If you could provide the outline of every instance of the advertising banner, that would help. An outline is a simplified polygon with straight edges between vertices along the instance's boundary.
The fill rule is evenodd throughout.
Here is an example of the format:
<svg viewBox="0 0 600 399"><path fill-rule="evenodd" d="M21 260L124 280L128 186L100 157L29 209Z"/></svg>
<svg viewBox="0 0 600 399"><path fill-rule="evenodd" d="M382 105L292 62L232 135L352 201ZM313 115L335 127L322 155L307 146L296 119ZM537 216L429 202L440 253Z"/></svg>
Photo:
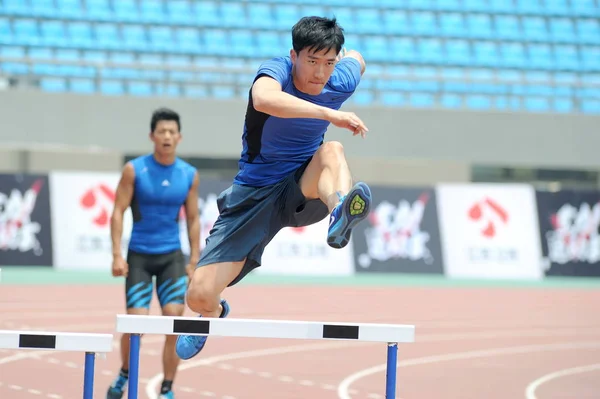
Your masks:
<svg viewBox="0 0 600 399"><path fill-rule="evenodd" d="M546 275L575 276L600 276L600 236L599 232L600 218L600 192L594 191L578 191L565 190L557 192L537 192L537 203L543 255L546 261Z"/></svg>
<svg viewBox="0 0 600 399"><path fill-rule="evenodd" d="M44 175L8 174L0 174L0 265L15 266L52 266L52 234L50 212L49 186L48 177Z"/></svg>
<svg viewBox="0 0 600 399"><path fill-rule="evenodd" d="M120 173L70 172L61 172L57 171L50 174L52 213L52 222L54 241L54 267L58 269L97 270L105 270L110 273L112 262L112 243L110 233L110 222L115 200L115 193L120 177ZM131 209L125 212L123 223L122 248L123 257L126 257L132 225Z"/></svg>
<svg viewBox="0 0 600 399"><path fill-rule="evenodd" d="M543 277L539 228L534 190L531 186L516 184L442 184L437 187L437 202L446 274L450 277L462 278L539 279Z"/></svg>
<svg viewBox="0 0 600 399"><path fill-rule="evenodd" d="M352 241L354 248L356 272L421 273L443 273L443 263L439 232L435 190L431 188L393 188L372 186L373 202L369 217L354 228Z"/></svg>

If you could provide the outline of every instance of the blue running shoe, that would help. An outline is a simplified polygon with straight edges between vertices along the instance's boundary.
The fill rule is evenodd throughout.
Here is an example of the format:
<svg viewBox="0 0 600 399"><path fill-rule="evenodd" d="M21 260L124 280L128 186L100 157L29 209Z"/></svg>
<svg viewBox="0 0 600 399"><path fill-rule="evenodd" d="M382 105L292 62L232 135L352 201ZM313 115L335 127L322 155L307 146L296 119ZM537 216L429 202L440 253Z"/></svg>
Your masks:
<svg viewBox="0 0 600 399"><path fill-rule="evenodd" d="M124 393L124 389L126 384L129 379L119 374L115 380L108 390L106 398L109 399L121 399Z"/></svg>
<svg viewBox="0 0 600 399"><path fill-rule="evenodd" d="M341 198L341 202L331 211L327 240L329 246L337 249L344 248L350 240L352 228L367 216L369 212L371 201L371 193L369 188L364 182L359 182L355 184L347 195Z"/></svg>
<svg viewBox="0 0 600 399"><path fill-rule="evenodd" d="M207 336L185 335L179 335L176 342L176 352L179 357L184 360L187 360L197 355L203 348L208 337ZM225 318L230 313L230 309L229 305L225 299L222 299L220 303L222 306L222 311L219 318ZM201 315L198 317L202 317Z"/></svg>
<svg viewBox="0 0 600 399"><path fill-rule="evenodd" d="M169 391L165 393L161 393L159 396L159 399L174 399L174 395L173 391Z"/></svg>

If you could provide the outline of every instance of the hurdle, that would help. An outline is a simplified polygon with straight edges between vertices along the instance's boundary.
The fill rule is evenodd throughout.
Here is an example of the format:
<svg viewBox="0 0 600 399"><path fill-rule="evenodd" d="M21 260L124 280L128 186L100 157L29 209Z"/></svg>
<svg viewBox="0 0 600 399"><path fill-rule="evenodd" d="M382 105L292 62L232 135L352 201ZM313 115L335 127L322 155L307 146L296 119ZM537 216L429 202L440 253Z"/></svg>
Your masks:
<svg viewBox="0 0 600 399"><path fill-rule="evenodd" d="M399 343L412 343L415 339L415 325L359 323L349 323L281 320L183 317L133 315L118 314L116 322L116 332L130 334L130 349L128 399L138 399L140 343L141 334L177 335L192 335L253 338L292 339L313 340L338 340L379 342L387 344L387 359L385 399L394 399L396 394L397 352Z"/></svg>
<svg viewBox="0 0 600 399"><path fill-rule="evenodd" d="M95 355L98 353L107 353L112 351L113 334L107 334L80 333L62 332L25 331L0 330L0 348L5 349L28 350L66 351L75 352L85 352L83 391L83 399L93 399L94 378L95 370Z"/></svg>

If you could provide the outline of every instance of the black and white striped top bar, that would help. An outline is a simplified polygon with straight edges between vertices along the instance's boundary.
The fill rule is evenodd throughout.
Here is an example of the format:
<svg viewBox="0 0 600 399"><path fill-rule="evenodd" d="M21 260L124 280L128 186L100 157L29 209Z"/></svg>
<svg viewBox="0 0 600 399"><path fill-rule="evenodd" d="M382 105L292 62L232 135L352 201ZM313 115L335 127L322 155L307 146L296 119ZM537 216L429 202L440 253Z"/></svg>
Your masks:
<svg viewBox="0 0 600 399"><path fill-rule="evenodd" d="M120 333L174 335L207 335L231 337L295 339L318 340L354 340L358 341L406 343L414 342L415 330L414 325L325 322L253 319L182 317L130 315L117 315L116 331Z"/></svg>
<svg viewBox="0 0 600 399"><path fill-rule="evenodd" d="M65 351L103 353L111 352L113 347L113 334L107 334L80 333L60 332L27 331L0 330L0 348L5 349L38 350Z"/></svg>

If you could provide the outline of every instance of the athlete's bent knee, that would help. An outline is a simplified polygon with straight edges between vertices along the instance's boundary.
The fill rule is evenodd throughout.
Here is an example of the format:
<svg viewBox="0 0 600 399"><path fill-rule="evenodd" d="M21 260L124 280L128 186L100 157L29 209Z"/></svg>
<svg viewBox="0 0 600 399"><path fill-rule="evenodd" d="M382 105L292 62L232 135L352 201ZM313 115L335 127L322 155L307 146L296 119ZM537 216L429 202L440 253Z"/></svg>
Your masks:
<svg viewBox="0 0 600 399"><path fill-rule="evenodd" d="M323 144L319 150L322 161L333 161L338 160L344 157L344 147L340 142L336 141L331 141Z"/></svg>
<svg viewBox="0 0 600 399"><path fill-rule="evenodd" d="M207 312L213 312L217 310L219 306L219 297L220 293L216 287L204 281L197 281L196 283L190 285L187 294L187 305L193 310L200 313Z"/></svg>

